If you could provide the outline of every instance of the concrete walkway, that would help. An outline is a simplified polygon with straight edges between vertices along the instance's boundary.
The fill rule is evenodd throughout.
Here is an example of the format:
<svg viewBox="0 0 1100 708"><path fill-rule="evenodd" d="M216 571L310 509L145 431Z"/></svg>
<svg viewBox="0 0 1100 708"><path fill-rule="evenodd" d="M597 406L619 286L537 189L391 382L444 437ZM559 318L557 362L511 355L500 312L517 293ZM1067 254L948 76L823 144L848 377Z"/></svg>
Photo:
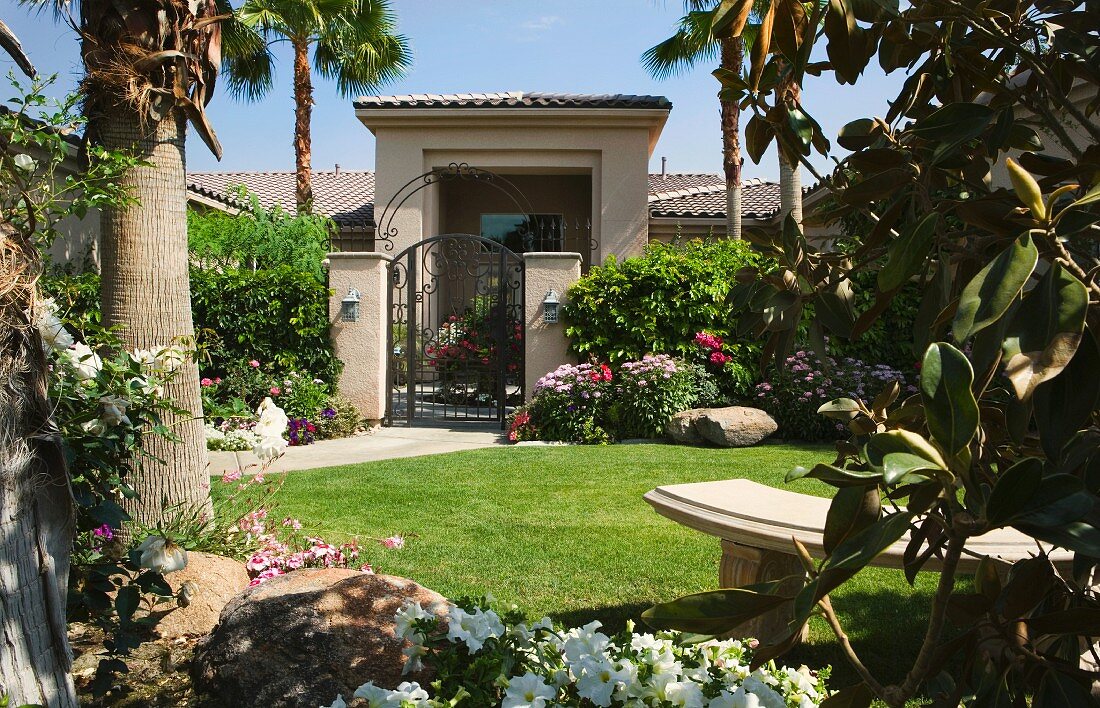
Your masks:
<svg viewBox="0 0 1100 708"><path fill-rule="evenodd" d="M450 428L438 427L377 427L369 434L343 439L320 441L309 446L288 447L284 455L269 468L272 472L294 471L353 464L371 461L445 453L504 445L506 441L498 426L467 425ZM238 465L247 468L260 462L251 452L210 452L210 473L215 474L237 469ZM259 467L254 467L245 473L256 471Z"/></svg>

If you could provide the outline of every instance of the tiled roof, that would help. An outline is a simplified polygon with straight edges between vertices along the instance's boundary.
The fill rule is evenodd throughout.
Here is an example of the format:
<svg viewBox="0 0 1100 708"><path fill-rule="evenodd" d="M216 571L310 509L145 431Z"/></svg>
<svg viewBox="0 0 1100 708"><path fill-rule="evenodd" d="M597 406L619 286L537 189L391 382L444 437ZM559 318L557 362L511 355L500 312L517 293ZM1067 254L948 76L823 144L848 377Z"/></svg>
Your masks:
<svg viewBox="0 0 1100 708"><path fill-rule="evenodd" d="M649 211L651 216L671 218L725 218L725 178L718 174L673 174L649 174ZM368 171L313 171L313 184L316 212L332 218L342 229L358 229L374 227L375 173ZM188 174L188 188L192 192L234 207L241 207L230 194L230 188L243 184L259 198L261 205L269 209L280 203L286 209L294 209L295 174L288 172L194 172ZM753 219L770 219L779 211L779 185L756 179L745 180L742 196L743 217Z"/></svg>
<svg viewBox="0 0 1100 708"><path fill-rule="evenodd" d="M375 173L370 171L339 170L335 171L312 171L315 212L331 218L341 229L360 229L374 226ZM256 196L266 210L278 205L289 210L295 209L295 172L192 172L187 175L188 190L231 206L241 207L230 194L230 188L243 184Z"/></svg>
<svg viewBox="0 0 1100 708"><path fill-rule="evenodd" d="M522 92L497 92L493 93L422 94L359 97L354 103L356 109L401 108L595 108L658 109L672 109L672 103L662 96L614 94L581 94Z"/></svg>
<svg viewBox="0 0 1100 708"><path fill-rule="evenodd" d="M724 218L726 213L726 193L724 176L712 174L670 174L666 175L650 175L649 213L652 217L711 218ZM742 183L742 217L752 219L771 219L780 209L780 190L778 184L750 178Z"/></svg>

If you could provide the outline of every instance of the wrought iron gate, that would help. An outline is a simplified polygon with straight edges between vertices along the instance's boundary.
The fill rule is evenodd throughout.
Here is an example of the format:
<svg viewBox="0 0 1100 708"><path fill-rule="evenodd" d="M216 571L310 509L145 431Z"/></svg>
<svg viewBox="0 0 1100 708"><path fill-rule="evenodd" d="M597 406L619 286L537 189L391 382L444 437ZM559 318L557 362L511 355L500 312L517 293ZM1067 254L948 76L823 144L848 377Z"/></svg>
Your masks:
<svg viewBox="0 0 1100 708"><path fill-rule="evenodd" d="M498 242L469 234L447 234L426 239L397 254L389 266L392 280L388 334L390 396L387 407L387 422L406 421L411 425L417 422L498 421L503 429L506 414L523 401L524 311L524 259Z"/></svg>

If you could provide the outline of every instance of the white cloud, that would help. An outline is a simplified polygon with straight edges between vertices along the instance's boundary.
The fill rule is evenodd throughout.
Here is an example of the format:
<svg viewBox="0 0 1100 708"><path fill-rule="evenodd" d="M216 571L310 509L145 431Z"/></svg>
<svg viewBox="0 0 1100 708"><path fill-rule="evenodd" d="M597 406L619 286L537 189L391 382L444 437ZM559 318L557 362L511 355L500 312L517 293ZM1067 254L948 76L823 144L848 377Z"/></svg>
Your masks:
<svg viewBox="0 0 1100 708"><path fill-rule="evenodd" d="M545 15L534 19L525 21L520 26L521 29L534 32L540 32L548 30L557 25L562 23L562 18L558 16Z"/></svg>

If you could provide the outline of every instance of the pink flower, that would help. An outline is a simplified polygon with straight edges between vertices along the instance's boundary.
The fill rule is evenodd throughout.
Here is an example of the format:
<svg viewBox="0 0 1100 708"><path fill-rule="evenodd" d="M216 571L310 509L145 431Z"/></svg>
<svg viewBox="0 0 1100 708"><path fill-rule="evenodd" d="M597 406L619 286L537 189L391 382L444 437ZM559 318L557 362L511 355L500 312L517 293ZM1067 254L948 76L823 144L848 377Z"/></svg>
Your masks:
<svg viewBox="0 0 1100 708"><path fill-rule="evenodd" d="M222 383L222 379L221 377L217 377L214 379L214 383L215 385L220 384Z"/></svg>
<svg viewBox="0 0 1100 708"><path fill-rule="evenodd" d="M240 480L242 476L242 474L240 470L230 472L230 471L225 472L222 477L222 482L228 484Z"/></svg>
<svg viewBox="0 0 1100 708"><path fill-rule="evenodd" d="M208 387L214 385L214 381L207 377L205 377L200 380L200 385L204 387Z"/></svg>
<svg viewBox="0 0 1100 708"><path fill-rule="evenodd" d="M261 363L257 360L253 359L248 362L249 366L253 368L259 368L260 364Z"/></svg>
<svg viewBox="0 0 1100 708"><path fill-rule="evenodd" d="M272 396L279 396L282 392L279 386L272 386L269 390Z"/></svg>
<svg viewBox="0 0 1100 708"><path fill-rule="evenodd" d="M405 545L405 538L399 535L394 535L381 540L381 545L386 548L393 549L402 549Z"/></svg>

